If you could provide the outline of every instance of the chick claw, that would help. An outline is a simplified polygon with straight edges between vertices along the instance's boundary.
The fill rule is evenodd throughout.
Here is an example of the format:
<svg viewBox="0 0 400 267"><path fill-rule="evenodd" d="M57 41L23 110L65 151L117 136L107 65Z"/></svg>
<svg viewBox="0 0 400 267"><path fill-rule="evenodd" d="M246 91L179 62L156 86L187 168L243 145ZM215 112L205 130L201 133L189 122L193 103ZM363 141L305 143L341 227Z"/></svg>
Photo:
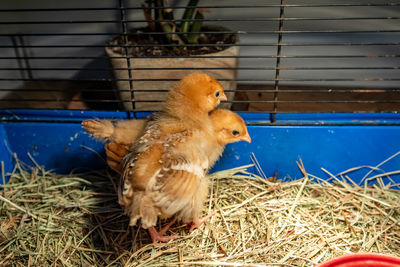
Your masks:
<svg viewBox="0 0 400 267"><path fill-rule="evenodd" d="M157 241L162 242L167 242L171 240L175 239L179 236L174 235L172 236L164 236L164 235L173 224L175 223L176 219L174 219L167 225L158 232L155 228L156 227L152 227L148 228L149 233L151 237L153 243L156 243Z"/></svg>
<svg viewBox="0 0 400 267"><path fill-rule="evenodd" d="M190 233L195 229L200 227L203 223L209 219L217 213L218 212L214 211L212 212L206 216L200 219L196 222L191 222L187 224L191 226L189 230Z"/></svg>

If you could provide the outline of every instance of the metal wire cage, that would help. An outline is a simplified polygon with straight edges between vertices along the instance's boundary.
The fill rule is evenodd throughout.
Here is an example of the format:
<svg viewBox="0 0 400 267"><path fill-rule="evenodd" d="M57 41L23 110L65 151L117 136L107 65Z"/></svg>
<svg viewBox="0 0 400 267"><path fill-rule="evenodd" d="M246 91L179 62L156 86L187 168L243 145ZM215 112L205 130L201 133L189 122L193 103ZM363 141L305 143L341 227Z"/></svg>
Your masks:
<svg viewBox="0 0 400 267"><path fill-rule="evenodd" d="M400 108L399 72L400 60L400 3L381 0L323 1L310 0L234 1L200 1L199 7L206 11L204 23L224 27L222 31L208 30L208 35L235 35L239 41L232 43L169 44L157 43L146 44L129 42L130 36L161 35L161 32L131 31L144 26L149 21L144 18L140 1L72 1L58 3L43 1L27 2L23 5L12 2L3 2L0 11L0 109L31 108L153 111L162 100L156 93L167 91L165 84L178 80L180 75L193 71L203 71L212 73L232 71L232 75L215 76L221 81L234 84L227 89L230 96L228 107L236 111L271 113L273 123L277 113L310 112L397 112ZM223 50L227 47L234 47L240 53L227 55L213 54L197 55L193 54L179 55L164 54L161 50L189 50L195 47L206 49L212 47ZM218 58L226 60L214 66L211 62L186 66L172 62L181 62L184 58L213 59ZM136 59L152 62L157 58L167 58L170 62L161 66L135 64ZM186 1L171 1L171 6L162 7L172 9L180 16L186 7ZM107 47L118 48L125 52L117 56L104 53ZM160 51L149 55L142 55L134 52L143 47ZM116 36L121 36L121 42L115 44L109 41ZM112 60L120 60L117 65ZM229 59L236 64L227 63Z"/></svg>

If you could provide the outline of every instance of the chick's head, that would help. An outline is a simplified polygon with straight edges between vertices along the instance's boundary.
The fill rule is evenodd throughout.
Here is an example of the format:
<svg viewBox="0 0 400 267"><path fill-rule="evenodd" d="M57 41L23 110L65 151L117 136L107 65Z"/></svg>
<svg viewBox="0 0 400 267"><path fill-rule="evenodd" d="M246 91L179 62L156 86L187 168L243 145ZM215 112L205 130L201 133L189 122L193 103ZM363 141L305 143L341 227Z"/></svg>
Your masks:
<svg viewBox="0 0 400 267"><path fill-rule="evenodd" d="M227 100L227 98L224 92L222 85L216 80L207 74L203 73L193 73L184 77L178 84L176 88L183 95L188 103L182 103L192 105L204 112L208 112L212 110L222 101Z"/></svg>
<svg viewBox="0 0 400 267"><path fill-rule="evenodd" d="M233 112L229 110L221 109L217 109L210 112L210 118L212 122L215 134L216 134L218 142L225 145L231 143L242 141L246 141L251 143L251 139L248 133L247 128L244 121L240 116Z"/></svg>

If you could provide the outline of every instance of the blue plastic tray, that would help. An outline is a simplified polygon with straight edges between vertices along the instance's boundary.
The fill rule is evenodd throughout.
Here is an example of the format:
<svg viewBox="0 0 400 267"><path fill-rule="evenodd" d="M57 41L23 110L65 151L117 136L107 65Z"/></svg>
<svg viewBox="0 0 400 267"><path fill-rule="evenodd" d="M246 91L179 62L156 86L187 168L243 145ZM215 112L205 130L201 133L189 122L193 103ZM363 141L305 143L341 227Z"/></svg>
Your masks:
<svg viewBox="0 0 400 267"><path fill-rule="evenodd" d="M250 154L254 153L266 175L271 177L276 171L279 178L289 177L302 178L296 163L300 156L308 172L325 179L330 177L320 169L324 168L333 174L358 166L375 166L400 151L400 114L389 113L331 114L278 114L275 126L270 124L271 115L264 113L246 113L241 115L249 124L249 132L252 138L252 144L241 142L227 146L222 158L218 161L213 170L218 170L251 164ZM53 169L58 173L80 172L105 167L103 144L88 135L79 125L82 120L93 118L106 119L114 118L123 119L134 118L133 113L127 112L60 111L50 110L0 110L0 116L3 120L0 124L0 161L4 162L5 172L11 172L14 166L14 162L11 152L16 152L20 160L33 165L28 156L28 151L38 164L44 165L46 169ZM381 171L374 171L370 176L384 172L400 170L400 155L380 166ZM357 183L370 169L366 167L348 175ZM149 113L138 113L137 118L143 118ZM400 175L395 175L391 177L400 183Z"/></svg>

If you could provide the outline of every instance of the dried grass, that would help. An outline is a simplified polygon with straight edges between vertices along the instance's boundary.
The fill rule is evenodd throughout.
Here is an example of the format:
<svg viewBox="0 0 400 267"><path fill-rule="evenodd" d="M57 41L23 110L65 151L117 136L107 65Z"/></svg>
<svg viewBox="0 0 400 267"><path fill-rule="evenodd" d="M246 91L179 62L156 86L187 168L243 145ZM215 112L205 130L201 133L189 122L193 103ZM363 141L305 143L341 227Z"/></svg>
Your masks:
<svg viewBox="0 0 400 267"><path fill-rule="evenodd" d="M375 252L399 255L400 239L400 190L392 189L393 185L384 185L382 181L386 174L373 178L378 182L371 186L358 186L347 176L352 170L346 171L337 176L330 175L334 183L329 183L308 173L300 161L298 165L304 176L300 180L272 182L246 171L246 166L209 175L213 185L205 213L217 211L216 215L199 229L189 234L187 225L175 224L171 231L181 237L166 244L151 244L147 232L142 229L128 227L128 221L117 204L115 192L115 179L105 171L96 173L60 176L38 167L27 168L18 163L0 198L0 266L212 266L309 266L339 255L357 252Z"/></svg>

